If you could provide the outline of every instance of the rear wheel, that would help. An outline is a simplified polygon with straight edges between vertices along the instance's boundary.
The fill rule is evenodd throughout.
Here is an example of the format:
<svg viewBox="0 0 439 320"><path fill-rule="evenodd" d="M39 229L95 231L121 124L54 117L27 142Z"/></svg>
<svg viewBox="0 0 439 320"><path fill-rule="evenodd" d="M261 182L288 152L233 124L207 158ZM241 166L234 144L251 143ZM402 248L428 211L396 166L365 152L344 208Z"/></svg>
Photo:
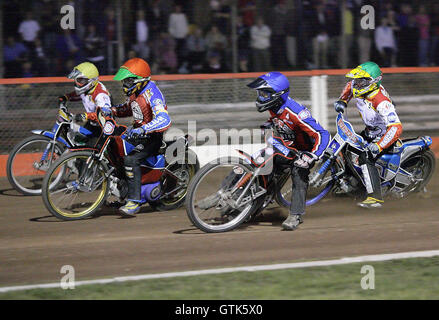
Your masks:
<svg viewBox="0 0 439 320"><path fill-rule="evenodd" d="M189 163L180 164L176 162L168 167L169 172L165 171L162 177L161 186L162 184L162 195L160 199L150 205L154 208L161 211L166 211L176 209L183 205L188 189L188 185L199 169L200 166L198 160L195 155L194 161L188 161ZM186 159L191 159L187 157Z"/></svg>
<svg viewBox="0 0 439 320"><path fill-rule="evenodd" d="M7 166L7 176L10 183L16 190L25 195L40 195L42 183L44 176L56 159L59 158L66 148L65 146L58 142L54 142L49 137L33 135L25 139L15 146L8 157ZM61 172L53 182L58 183L62 177L63 172Z"/></svg>
<svg viewBox="0 0 439 320"><path fill-rule="evenodd" d="M263 203L266 190L261 187L259 178L253 179L253 168L241 159L237 158L222 158L204 166L195 176L189 186L186 202L186 209L189 219L196 227L205 232L211 233L224 232L232 230L238 227L250 217Z"/></svg>
<svg viewBox="0 0 439 320"><path fill-rule="evenodd" d="M332 179L331 174L335 169L332 166L321 179L320 177L320 183L316 186L309 186L307 192L306 202L306 206L310 206L316 203L322 199L330 192L334 185L334 180ZM275 195L276 202L280 205L286 208L290 208L291 204L292 193L292 182L289 173L280 180L279 184L279 188ZM310 177L316 172L320 169L324 162L325 161L320 161L312 168L309 175Z"/></svg>
<svg viewBox="0 0 439 320"><path fill-rule="evenodd" d="M401 164L401 168L402 168L412 174L416 181L412 185L407 188L409 192L419 192L423 190L433 175L435 168L435 164L436 162L434 153L430 150L426 150L425 152L418 153L410 157Z"/></svg>
<svg viewBox="0 0 439 320"><path fill-rule="evenodd" d="M63 156L56 161L47 173L43 181L42 194L44 204L51 214L60 219L65 220L75 220L87 218L97 211L104 202L108 195L108 180L106 176L107 168L103 163L91 158L92 153L87 151L71 152ZM63 181L57 184L53 187L49 187L58 174L61 170L65 171Z"/></svg>

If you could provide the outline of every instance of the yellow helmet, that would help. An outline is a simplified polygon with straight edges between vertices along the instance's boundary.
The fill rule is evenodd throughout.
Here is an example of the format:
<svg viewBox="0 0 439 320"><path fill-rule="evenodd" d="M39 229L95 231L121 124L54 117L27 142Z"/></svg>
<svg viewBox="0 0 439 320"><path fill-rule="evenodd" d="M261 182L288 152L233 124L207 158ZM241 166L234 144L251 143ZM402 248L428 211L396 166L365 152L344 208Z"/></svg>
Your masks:
<svg viewBox="0 0 439 320"><path fill-rule="evenodd" d="M373 62L369 61L358 66L350 71L346 76L347 78L352 79L353 87L353 96L356 97L364 96L364 95L376 90L380 87L382 80L382 72L377 64Z"/></svg>
<svg viewBox="0 0 439 320"><path fill-rule="evenodd" d="M78 95L88 92L96 86L98 82L99 72L95 65L89 62L84 62L74 67L70 74L67 77L70 79L74 79L75 83L75 90Z"/></svg>

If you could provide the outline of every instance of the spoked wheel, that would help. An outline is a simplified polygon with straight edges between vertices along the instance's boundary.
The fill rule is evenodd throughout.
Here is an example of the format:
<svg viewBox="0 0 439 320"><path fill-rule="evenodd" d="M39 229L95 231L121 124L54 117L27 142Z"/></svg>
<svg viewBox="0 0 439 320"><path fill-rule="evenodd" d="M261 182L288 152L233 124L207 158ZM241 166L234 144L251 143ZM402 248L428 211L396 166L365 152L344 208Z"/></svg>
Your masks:
<svg viewBox="0 0 439 320"><path fill-rule="evenodd" d="M161 186L162 184L162 195L160 199L152 204L151 204L156 210L165 211L176 209L183 205L187 192L189 183L199 169L198 159L195 164L190 164L186 163L182 164L176 163L170 165L168 169L170 171L165 171L162 177Z"/></svg>
<svg viewBox="0 0 439 320"><path fill-rule="evenodd" d="M65 146L57 142L55 144L50 138L43 136L32 136L25 139L14 147L8 158L7 165L7 176L10 183L16 190L25 195L40 195L42 183L44 176L54 162L59 158L66 148ZM62 177L63 172L59 172L59 174L53 182L58 183Z"/></svg>
<svg viewBox="0 0 439 320"><path fill-rule="evenodd" d="M252 179L253 175L253 169L241 159L237 158L223 158L206 165L196 174L189 186L186 202L186 208L189 219L196 227L205 232L211 233L218 232L225 232L236 228L244 222L254 212L262 205L266 191L260 185L260 178Z"/></svg>
<svg viewBox="0 0 439 320"><path fill-rule="evenodd" d="M42 194L44 203L47 209L56 217L63 220L75 220L87 218L97 211L104 202L109 193L108 180L106 176L107 169L103 163L90 158L93 153L86 151L77 152L66 154L57 160L50 169L43 180ZM53 187L50 187L61 170L65 170L64 179Z"/></svg>
<svg viewBox="0 0 439 320"><path fill-rule="evenodd" d="M433 174L435 169L435 164L436 162L434 153L430 150L425 151L414 155L410 157L400 165L402 166L400 167L412 174L415 181L406 190L409 192L418 192L423 190L426 185L427 185Z"/></svg>
<svg viewBox="0 0 439 320"><path fill-rule="evenodd" d="M334 185L334 181L331 176L331 171L335 171L333 167L326 171L325 177L322 177L320 183L316 186L309 186L307 191L306 204L308 206L315 204L328 194ZM279 191L275 195L276 202L280 205L286 208L290 208L292 196L292 180L289 174L282 177L279 183ZM323 164L323 161L319 161L310 171L309 177L313 176L313 173L318 171Z"/></svg>

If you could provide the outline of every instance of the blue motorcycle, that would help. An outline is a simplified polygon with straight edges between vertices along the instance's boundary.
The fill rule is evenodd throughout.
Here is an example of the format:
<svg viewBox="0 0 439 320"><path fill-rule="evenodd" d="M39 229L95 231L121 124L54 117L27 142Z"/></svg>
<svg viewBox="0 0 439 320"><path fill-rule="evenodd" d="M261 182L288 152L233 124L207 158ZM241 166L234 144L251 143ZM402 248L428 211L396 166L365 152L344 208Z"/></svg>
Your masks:
<svg viewBox="0 0 439 320"><path fill-rule="evenodd" d="M365 195L365 183L359 161L359 155L366 150L367 143L361 135L356 134L351 123L340 112L336 119L337 132L326 149L323 159L313 169L310 175L309 190L307 200L307 205L314 205L331 192L337 194L345 194L356 197ZM429 148L432 143L431 136L422 136L417 138L399 140L376 160L376 166L379 171L383 196L393 196L401 198L406 196L410 193L423 191L434 173L435 165L435 155ZM286 181L276 199L281 206L289 207L291 199L291 184Z"/></svg>
<svg viewBox="0 0 439 320"><path fill-rule="evenodd" d="M41 195L41 185L45 174L55 160L68 150L83 147L89 139L87 138L94 134L85 128L73 122L73 115L69 112L66 103L60 103L56 121L51 130L32 130L32 135L24 139L14 146L9 155L6 168L8 180L13 188L24 195ZM76 127L76 133L72 131L72 127ZM62 171L58 176L60 180L63 173Z"/></svg>

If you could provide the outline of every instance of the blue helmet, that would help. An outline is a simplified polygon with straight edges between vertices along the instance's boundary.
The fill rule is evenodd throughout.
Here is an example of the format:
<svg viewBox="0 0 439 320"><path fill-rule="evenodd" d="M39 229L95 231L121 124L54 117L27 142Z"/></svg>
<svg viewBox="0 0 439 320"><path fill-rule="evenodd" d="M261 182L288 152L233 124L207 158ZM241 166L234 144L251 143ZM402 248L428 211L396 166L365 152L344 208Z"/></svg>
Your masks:
<svg viewBox="0 0 439 320"><path fill-rule="evenodd" d="M258 95L256 102L257 111L262 112L270 109L274 112L277 112L280 107L287 101L289 92L289 82L286 76L279 72L270 72L259 77L255 80L247 85L249 87L258 91Z"/></svg>

